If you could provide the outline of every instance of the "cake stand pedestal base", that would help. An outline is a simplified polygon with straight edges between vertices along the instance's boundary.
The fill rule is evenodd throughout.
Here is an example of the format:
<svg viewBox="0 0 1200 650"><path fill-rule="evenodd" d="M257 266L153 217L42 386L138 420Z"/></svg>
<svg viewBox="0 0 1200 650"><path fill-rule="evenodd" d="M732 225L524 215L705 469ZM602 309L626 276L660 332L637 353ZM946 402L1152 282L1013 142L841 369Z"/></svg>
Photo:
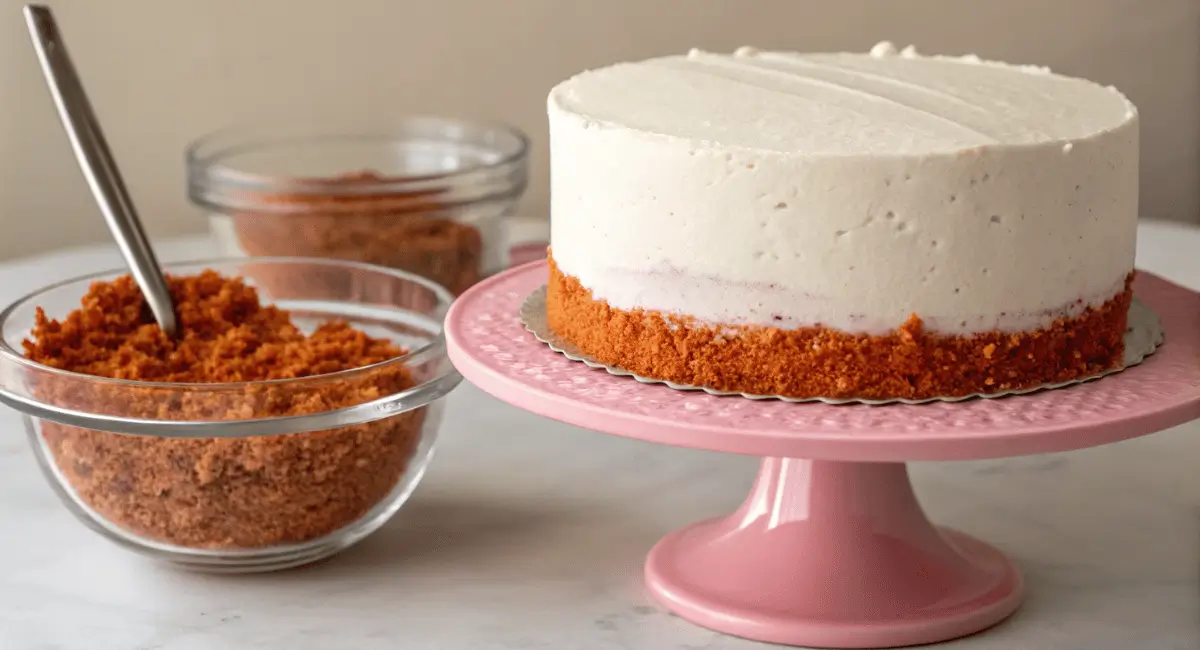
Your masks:
<svg viewBox="0 0 1200 650"><path fill-rule="evenodd" d="M1017 608L1022 596L1022 578L1011 562L993 547L956 531L936 528L925 516L915 496L904 464L822 461L782 458L765 458L750 496L735 514L679 529L658 543L650 553L645 572L650 590L665 606L689 621L739 637L783 644L841 648L867 648L924 644L965 636L999 623Z"/></svg>

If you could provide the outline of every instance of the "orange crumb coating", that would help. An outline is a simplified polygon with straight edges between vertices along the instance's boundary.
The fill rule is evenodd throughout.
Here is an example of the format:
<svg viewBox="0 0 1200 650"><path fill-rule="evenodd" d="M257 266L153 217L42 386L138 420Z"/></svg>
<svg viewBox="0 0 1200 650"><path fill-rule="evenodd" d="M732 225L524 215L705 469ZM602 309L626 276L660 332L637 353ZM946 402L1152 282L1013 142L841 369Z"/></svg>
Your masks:
<svg viewBox="0 0 1200 650"><path fill-rule="evenodd" d="M551 256L547 301L548 326L556 333L601 362L646 377L726 391L803 398L918 399L994 393L1089 377L1121 364L1133 274L1127 278L1124 290L1098 308L1089 308L1077 317L1059 320L1045 329L1020 333L987 332L962 337L924 332L921 319L914 315L896 331L879 337L817 327L789 330L760 326L714 326L688 318L646 310L620 311L597 299L575 278L560 272Z"/></svg>

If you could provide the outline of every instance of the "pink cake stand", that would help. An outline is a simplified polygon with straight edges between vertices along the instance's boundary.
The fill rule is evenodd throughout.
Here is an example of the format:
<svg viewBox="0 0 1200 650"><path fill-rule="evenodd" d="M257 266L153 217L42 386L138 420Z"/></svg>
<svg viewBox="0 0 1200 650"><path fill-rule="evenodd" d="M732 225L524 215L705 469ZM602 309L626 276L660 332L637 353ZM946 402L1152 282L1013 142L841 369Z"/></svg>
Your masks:
<svg viewBox="0 0 1200 650"><path fill-rule="evenodd" d="M795 404L678 391L610 374L564 358L536 340L518 321L518 307L548 276L544 262L532 262L489 279L460 297L448 313L446 330L451 360L468 380L502 400L533 413L597 431L660 443L763 457L755 486L739 511L671 533L651 550L644 571L650 590L668 609L697 624L741 637L782 644L850 648L906 646L948 640L986 629L1010 615L1022 601L1022 575L1000 551L970 536L931 524L914 496L905 461L982 459L1077 449L1135 437L1200 418L1200 295L1143 272L1135 283L1135 294L1161 317L1168 341L1142 365L1092 383L1030 395L968 402L886 406Z"/></svg>

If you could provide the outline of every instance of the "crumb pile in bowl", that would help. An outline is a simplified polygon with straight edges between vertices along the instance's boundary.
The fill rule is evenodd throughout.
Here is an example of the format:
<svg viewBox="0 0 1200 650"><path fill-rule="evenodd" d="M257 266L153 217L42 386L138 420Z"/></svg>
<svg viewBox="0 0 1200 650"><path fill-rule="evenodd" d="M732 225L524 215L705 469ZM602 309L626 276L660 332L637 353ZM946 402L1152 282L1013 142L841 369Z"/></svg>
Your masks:
<svg viewBox="0 0 1200 650"><path fill-rule="evenodd" d="M189 199L206 212L213 234L228 254L239 256L297 256L365 262L427 277L458 295L483 278L509 266L508 224L528 183L528 138L518 129L504 124L440 117L409 116L371 125L258 124L211 132L190 143L185 152ZM273 279L263 283L312 282L313 278L305 275Z"/></svg>
<svg viewBox="0 0 1200 650"><path fill-rule="evenodd" d="M126 382L59 382L54 375L41 378L31 389L42 401L82 411L154 420L248 420L320 413L364 403L408 389L416 383L404 364L384 364L406 353L387 339L374 338L345 322L326 322L305 333L285 310L261 304L257 290L240 279L208 270L193 275L167 277L180 322L179 337L170 339L155 325L133 280L127 276L93 283L78 308L60 320L49 319L39 307L23 352L28 360L59 370ZM258 548L304 542L327 536L360 519L389 496L405 474L420 442L425 409L418 408L366 423L296 434L219 438L182 438L126 435L42 421L39 432L62 479L81 502L113 526L155 542L196 549ZM373 371L344 376L346 371L378 365ZM163 390L162 383L179 384L179 389ZM203 389L208 384L226 384L218 390ZM313 383L284 381L312 377Z"/></svg>
<svg viewBox="0 0 1200 650"><path fill-rule="evenodd" d="M268 193L255 197L256 202L273 208L239 212L233 215L232 222L240 248L250 255L298 255L362 261L417 273L448 288L457 295L474 285L483 275L484 241L480 230L470 223L457 222L451 215L458 209L437 191L399 191L387 189L388 179L374 172L364 171L307 183L302 178L294 182L301 191Z"/></svg>

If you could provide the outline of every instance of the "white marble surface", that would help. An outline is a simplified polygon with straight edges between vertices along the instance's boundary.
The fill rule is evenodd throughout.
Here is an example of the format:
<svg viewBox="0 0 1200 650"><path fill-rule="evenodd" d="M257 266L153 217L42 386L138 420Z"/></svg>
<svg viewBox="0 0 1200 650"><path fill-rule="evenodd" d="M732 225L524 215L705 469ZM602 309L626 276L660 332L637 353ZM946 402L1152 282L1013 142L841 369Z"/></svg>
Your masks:
<svg viewBox="0 0 1200 650"><path fill-rule="evenodd" d="M676 527L735 507L749 487L755 467L754 459L656 446L588 432L525 414L466 386L454 393L438 456L414 498L384 530L326 564L279 574L242 577L215 577L185 573L139 558L99 538L72 519L38 474L16 415L0 407L0 635L0 650L396 649L413 650L726 650L766 647L694 627L653 604L639 583L643 555L659 537ZM1132 441L1068 454L979 462L914 465L914 483L929 513L938 521L978 535L1015 556L1027 576L1029 598L1013 619L983 634L944 645L957 650L1195 650L1200 641L1200 423ZM1150 224L1142 228L1140 266L1200 289L1200 231ZM0 265L0 303L57 278L116 264L112 251L82 250ZM208 246L196 241L161 246L166 258L203 256Z"/></svg>

